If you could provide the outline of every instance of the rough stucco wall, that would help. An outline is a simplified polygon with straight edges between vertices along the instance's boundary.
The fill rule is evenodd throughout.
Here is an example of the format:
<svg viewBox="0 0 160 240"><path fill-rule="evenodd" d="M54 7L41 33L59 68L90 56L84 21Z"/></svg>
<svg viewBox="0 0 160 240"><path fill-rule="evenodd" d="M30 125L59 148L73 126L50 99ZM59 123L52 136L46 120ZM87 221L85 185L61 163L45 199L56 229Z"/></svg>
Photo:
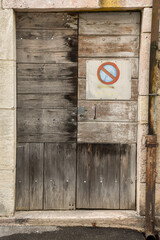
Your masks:
<svg viewBox="0 0 160 240"><path fill-rule="evenodd" d="M15 146L16 142L15 131L15 110L16 104L15 100L16 88L16 65L15 58L16 54L15 41L15 18L13 10L3 10L1 6L1 0L0 1L0 216L10 216L14 213L15 195Z"/></svg>

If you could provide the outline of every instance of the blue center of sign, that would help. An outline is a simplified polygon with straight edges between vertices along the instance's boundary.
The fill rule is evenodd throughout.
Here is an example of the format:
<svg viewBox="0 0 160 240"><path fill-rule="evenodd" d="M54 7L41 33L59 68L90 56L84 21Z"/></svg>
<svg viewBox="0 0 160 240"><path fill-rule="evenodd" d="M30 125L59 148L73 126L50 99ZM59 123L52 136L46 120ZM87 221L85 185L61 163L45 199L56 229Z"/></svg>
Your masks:
<svg viewBox="0 0 160 240"><path fill-rule="evenodd" d="M115 67L111 65L106 65L102 67L107 70L109 72L115 77L117 77L117 71ZM100 76L102 80L102 81L107 82L112 82L113 80L113 78L112 78L106 74L103 70L100 70Z"/></svg>

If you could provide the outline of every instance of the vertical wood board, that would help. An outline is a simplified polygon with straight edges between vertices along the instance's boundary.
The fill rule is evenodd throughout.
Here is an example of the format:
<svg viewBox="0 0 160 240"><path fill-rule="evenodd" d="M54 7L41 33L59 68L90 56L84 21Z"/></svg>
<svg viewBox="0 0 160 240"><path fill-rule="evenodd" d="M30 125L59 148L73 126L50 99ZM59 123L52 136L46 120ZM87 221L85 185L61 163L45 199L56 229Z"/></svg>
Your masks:
<svg viewBox="0 0 160 240"><path fill-rule="evenodd" d="M56 210L65 209L75 209L75 194L76 172L76 144L61 143L61 144L57 143L53 144L54 143L45 143L45 150L44 157L45 155L44 164L44 209L58 209Z"/></svg>
<svg viewBox="0 0 160 240"><path fill-rule="evenodd" d="M29 146L29 151L30 169L30 210L38 210L43 209L43 143L31 143Z"/></svg>
<svg viewBox="0 0 160 240"><path fill-rule="evenodd" d="M16 206L16 210L27 210L30 208L29 189L29 144L27 143L21 143L17 144L16 166Z"/></svg>

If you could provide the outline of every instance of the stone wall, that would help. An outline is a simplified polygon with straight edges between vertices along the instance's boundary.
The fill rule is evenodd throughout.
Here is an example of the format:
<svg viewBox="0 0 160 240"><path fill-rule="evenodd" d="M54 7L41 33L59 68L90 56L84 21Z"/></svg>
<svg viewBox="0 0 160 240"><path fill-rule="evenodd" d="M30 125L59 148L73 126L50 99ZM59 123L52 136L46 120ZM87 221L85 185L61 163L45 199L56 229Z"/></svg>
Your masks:
<svg viewBox="0 0 160 240"><path fill-rule="evenodd" d="M15 20L14 11L10 9L8 10L3 10L1 4L1 0L0 1L0 216L10 216L14 213L15 193L15 159L16 129L15 114L16 116L16 96L16 58L15 35Z"/></svg>

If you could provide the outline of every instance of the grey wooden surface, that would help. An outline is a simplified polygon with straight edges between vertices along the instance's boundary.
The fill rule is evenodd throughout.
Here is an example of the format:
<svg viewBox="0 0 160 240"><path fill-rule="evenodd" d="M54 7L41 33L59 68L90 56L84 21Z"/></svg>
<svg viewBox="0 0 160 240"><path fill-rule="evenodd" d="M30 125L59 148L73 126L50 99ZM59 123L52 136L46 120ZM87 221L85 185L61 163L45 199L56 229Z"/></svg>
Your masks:
<svg viewBox="0 0 160 240"><path fill-rule="evenodd" d="M44 162L44 209L48 210L49 209L55 209L59 210L66 209L71 209L69 210L75 209L75 195L76 187L75 189L76 179L76 144L62 143L45 143Z"/></svg>
<svg viewBox="0 0 160 240"><path fill-rule="evenodd" d="M47 210L56 209L70 210L78 208L91 209L135 209L136 153L137 129L138 68L139 48L140 14L138 12L126 13L79 13L79 25L78 23L78 13L17 13L17 143L16 210L36 210L43 209ZM86 60L111 60L115 58L123 60L123 58L130 60L132 68L132 98L128 101L86 101ZM79 35L76 33L79 26Z"/></svg>
<svg viewBox="0 0 160 240"><path fill-rule="evenodd" d="M135 196L136 188L136 144L133 144L129 145L122 145L121 150L121 155L120 174L120 209L135 209L135 204L136 194Z"/></svg>
<svg viewBox="0 0 160 240"><path fill-rule="evenodd" d="M135 174L136 152L136 144L129 145L111 144L78 144L77 163L77 208L82 209L90 208L93 209L135 209Z"/></svg>
<svg viewBox="0 0 160 240"><path fill-rule="evenodd" d="M76 160L77 98L77 76L78 72L77 53L78 49L77 44L77 33L78 15L75 13L71 14L63 13L17 13L17 110L17 142L17 200L16 206L17 210L63 209L75 209Z"/></svg>
<svg viewBox="0 0 160 240"><path fill-rule="evenodd" d="M30 205L29 186L29 144L27 143L20 143L22 144L17 144L16 164L16 209L19 210L26 210L30 209Z"/></svg>
<svg viewBox="0 0 160 240"><path fill-rule="evenodd" d="M29 150L30 168L30 210L39 210L43 208L43 153L44 149L43 147L43 143L31 143L29 146Z"/></svg>

